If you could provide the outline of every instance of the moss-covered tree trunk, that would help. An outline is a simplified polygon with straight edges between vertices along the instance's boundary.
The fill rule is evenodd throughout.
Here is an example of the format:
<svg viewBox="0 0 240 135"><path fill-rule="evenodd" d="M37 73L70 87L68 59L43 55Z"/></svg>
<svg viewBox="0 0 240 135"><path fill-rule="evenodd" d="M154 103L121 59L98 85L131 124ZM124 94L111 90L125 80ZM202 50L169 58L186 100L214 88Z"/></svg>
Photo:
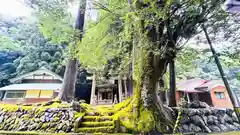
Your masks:
<svg viewBox="0 0 240 135"><path fill-rule="evenodd" d="M151 51L147 56L147 60L145 64L144 71L143 75L144 77L142 88L141 97L144 103L144 107L146 107L150 110L157 112L158 116L158 120L161 120L166 122L166 124L168 124L172 123L172 118L170 110L166 107L164 106L163 102L160 97L158 89L158 82L159 78L163 76L163 75L166 71L167 63L168 63L166 59L161 59L157 58L160 56L154 56L154 55Z"/></svg>
<svg viewBox="0 0 240 135"><path fill-rule="evenodd" d="M174 122L172 118L171 109L163 104L163 102L160 98L158 90L158 86L159 78L162 78L166 71L168 63L173 57L168 57L170 52L165 51L166 54L160 54L161 49L160 40L162 34L164 30L164 24L157 25L150 30L146 29L149 24L146 25L144 20L140 20L133 25L135 30L133 40L133 52L132 54L134 66L133 67L134 89L134 93L136 105L137 110L138 130L145 132L156 129L161 131L165 131L170 128L173 123ZM141 9L144 5L138 1L135 6L136 9Z"/></svg>
<svg viewBox="0 0 240 135"><path fill-rule="evenodd" d="M160 55L155 55L153 51L152 46L146 46L146 44L142 44L141 40L137 42L132 43L137 44L138 49L134 49L135 47L132 49L134 50L133 55L133 62L135 63L133 67L134 89L134 94L137 111L137 115L136 115L139 122L138 125L138 129L139 131L144 130L140 127L145 127L144 131L148 131L153 129L157 129L162 131L166 129L167 125L169 127L173 122L172 116L171 113L171 109L165 106L160 98L159 94L158 89L159 78L163 76L166 71L168 63L168 59L161 58ZM166 124L163 125L162 122ZM141 38L144 39L144 37Z"/></svg>

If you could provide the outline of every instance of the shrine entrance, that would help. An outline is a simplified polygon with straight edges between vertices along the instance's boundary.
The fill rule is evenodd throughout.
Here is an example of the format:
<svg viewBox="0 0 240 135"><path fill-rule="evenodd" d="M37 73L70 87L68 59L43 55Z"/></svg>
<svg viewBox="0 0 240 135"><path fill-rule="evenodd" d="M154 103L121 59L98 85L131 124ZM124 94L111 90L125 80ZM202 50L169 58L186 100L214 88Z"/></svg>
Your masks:
<svg viewBox="0 0 240 135"><path fill-rule="evenodd" d="M113 84L108 84L104 85L101 85L97 86L96 90L97 94L96 93L98 102L97 104L113 104L114 102L114 95L117 93L113 90L117 88L117 85Z"/></svg>
<svg viewBox="0 0 240 135"><path fill-rule="evenodd" d="M127 81L126 77L122 77L118 75L117 77L111 77L107 79L107 78L102 77L97 79L95 75L94 74L91 78L87 77L90 79L92 79L92 86L90 104L93 105L107 105L116 104L123 101L124 100L129 96L128 93L129 95L127 88Z"/></svg>

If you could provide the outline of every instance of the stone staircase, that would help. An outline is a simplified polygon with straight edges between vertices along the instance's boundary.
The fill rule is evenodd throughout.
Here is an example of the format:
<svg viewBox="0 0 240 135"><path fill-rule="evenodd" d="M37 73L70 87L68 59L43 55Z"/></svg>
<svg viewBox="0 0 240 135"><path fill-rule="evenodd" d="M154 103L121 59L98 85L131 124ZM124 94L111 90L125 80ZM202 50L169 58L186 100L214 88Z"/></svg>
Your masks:
<svg viewBox="0 0 240 135"><path fill-rule="evenodd" d="M96 111L92 111L94 112L86 112L86 113L82 118L80 123L79 124L77 132L82 133L113 133L119 131L116 129L118 129L116 125L117 121L114 121L113 117L114 113L110 112L112 111L102 114L100 114Z"/></svg>

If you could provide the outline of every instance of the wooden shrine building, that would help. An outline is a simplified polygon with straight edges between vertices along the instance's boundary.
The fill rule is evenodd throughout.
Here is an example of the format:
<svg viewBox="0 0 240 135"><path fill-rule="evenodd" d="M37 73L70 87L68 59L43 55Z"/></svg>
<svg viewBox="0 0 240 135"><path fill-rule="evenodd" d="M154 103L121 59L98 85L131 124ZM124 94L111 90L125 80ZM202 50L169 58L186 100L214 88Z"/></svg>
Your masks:
<svg viewBox="0 0 240 135"><path fill-rule="evenodd" d="M109 105L121 102L130 96L131 94L128 87L129 85L129 81L126 75L120 76L122 75L118 75L110 77L108 79L104 77L96 77L96 75L92 75L94 76L88 77L89 80L92 80L91 96L90 100L90 104L93 105Z"/></svg>

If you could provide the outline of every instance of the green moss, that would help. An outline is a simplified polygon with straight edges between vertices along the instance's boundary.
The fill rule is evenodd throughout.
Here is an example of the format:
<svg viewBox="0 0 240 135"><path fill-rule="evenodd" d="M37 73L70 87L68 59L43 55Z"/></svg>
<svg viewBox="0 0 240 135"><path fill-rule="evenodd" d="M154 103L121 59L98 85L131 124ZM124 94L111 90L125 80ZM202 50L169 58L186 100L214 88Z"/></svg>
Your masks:
<svg viewBox="0 0 240 135"><path fill-rule="evenodd" d="M97 106L93 107L87 108L86 113L92 113L92 112L96 114L97 115L105 116L109 116L113 115L116 111L117 110L114 110L113 106Z"/></svg>
<svg viewBox="0 0 240 135"><path fill-rule="evenodd" d="M88 104L84 103L83 103L82 102L81 107L88 108L92 107Z"/></svg>
<svg viewBox="0 0 240 135"><path fill-rule="evenodd" d="M105 126L103 127L97 127L89 128L91 127L84 128L80 128L79 127L78 132L82 133L80 132L89 133L99 133L100 132L109 133L113 132L114 128L114 126Z"/></svg>
<svg viewBox="0 0 240 135"><path fill-rule="evenodd" d="M2 135L6 134L7 135L69 135L66 133L42 133L34 131L19 132L11 131L0 131L0 134ZM71 133L68 134L71 135ZM83 135L82 133L81 135Z"/></svg>
<svg viewBox="0 0 240 135"><path fill-rule="evenodd" d="M234 132L230 132L220 133L214 133L208 135L239 135L240 133L240 131L232 131Z"/></svg>
<svg viewBox="0 0 240 135"><path fill-rule="evenodd" d="M153 113L153 111L147 109L142 106L141 105L140 111L140 115L138 123L138 131L144 132L148 132L155 127L155 121Z"/></svg>
<svg viewBox="0 0 240 135"><path fill-rule="evenodd" d="M113 124L113 121L106 121L102 122L82 122L81 125L83 127L98 127L109 126L113 126L114 122Z"/></svg>
<svg viewBox="0 0 240 135"><path fill-rule="evenodd" d="M77 131L81 123L80 122L82 121L75 121L74 124L74 132L76 133L79 131ZM74 118L75 116L75 120L79 118L81 118L86 114L84 113L75 113Z"/></svg>
<svg viewBox="0 0 240 135"><path fill-rule="evenodd" d="M53 121L56 122L60 120L60 118L58 117L54 117Z"/></svg>
<svg viewBox="0 0 240 135"><path fill-rule="evenodd" d="M129 129L135 131L137 131L137 125L135 121L136 114L134 114L133 110L134 106L134 102L136 101L132 100L131 101L131 102L127 104L125 108L123 108L114 115L114 120L120 119L120 124ZM124 103L127 103L127 99L126 102Z"/></svg>
<svg viewBox="0 0 240 135"><path fill-rule="evenodd" d="M14 112L18 110L19 106L15 105L1 104L0 108L2 108L4 112Z"/></svg>
<svg viewBox="0 0 240 135"><path fill-rule="evenodd" d="M41 106L37 106L37 104L34 104L30 106L22 105L5 104L1 104L0 107L0 109L3 109L3 111L8 112L14 112L18 110L19 109L25 110L28 111L32 111L36 110L36 114L38 114L46 110L46 109L53 108L69 108L72 106L69 104L63 104L56 101L57 102L55 102L52 104L48 106L43 106L44 104L43 102Z"/></svg>
<svg viewBox="0 0 240 135"><path fill-rule="evenodd" d="M92 130L89 132L112 132L114 131L114 127L116 126L114 121L116 120L120 120L120 123L128 128L136 130L136 124L134 123L135 119L134 120L135 117L133 113L133 108L134 102L132 97L118 104L109 106L91 106L84 103L80 105L85 108L86 112L75 112L74 115L75 120L80 117L82 117L84 122L79 123L81 126L74 127L74 132L79 132L79 127L86 127L84 128L80 128L80 131L85 130ZM61 104L59 100L59 102L54 102L46 107L44 103L39 106L39 105L26 106L22 105L21 106L17 105L7 105L5 104L0 106L0 108L6 111L7 112L14 112L18 110L19 108L22 110L27 110L29 114L33 113L36 115L42 115L42 113L46 110L50 108L61 108L70 107L70 104ZM52 133L54 129L48 129L49 123L44 123L38 127L41 131L47 129L49 130L45 130ZM19 123L19 121L25 120L30 121L33 119L30 119L28 115L24 115L21 119L16 119L14 123L15 125ZM88 113L95 113L96 116L84 116ZM54 121L59 121L59 116L55 116L57 117L54 117ZM90 129L87 127L94 127L94 129L90 128ZM3 123L3 125L7 125L5 124ZM61 115L60 113L57 114Z"/></svg>
<svg viewBox="0 0 240 135"><path fill-rule="evenodd" d="M109 121L113 120L113 116L85 116L83 117L84 121Z"/></svg>
<svg viewBox="0 0 240 135"><path fill-rule="evenodd" d="M49 123L43 123L43 126L42 124L41 129L47 129L49 127Z"/></svg>
<svg viewBox="0 0 240 135"><path fill-rule="evenodd" d="M182 110L179 110L178 113L177 119L174 126L173 133L176 133L177 129L180 125L180 121L182 117Z"/></svg>
<svg viewBox="0 0 240 135"><path fill-rule="evenodd" d="M8 131L0 131L0 134L4 135L2 134L11 135L72 135L72 133L45 133L33 132L27 131L29 132L22 132ZM129 135L127 134L123 133L125 134L118 133L113 135ZM102 133L93 133L93 135L102 135ZM74 134L77 135L85 135L85 133L77 133L79 134ZM107 135L112 135L110 134L104 134Z"/></svg>
<svg viewBox="0 0 240 135"><path fill-rule="evenodd" d="M29 116L28 115L24 115L23 118L23 120L30 120Z"/></svg>
<svg viewBox="0 0 240 135"><path fill-rule="evenodd" d="M114 110L119 111L124 108L127 107L132 100L132 97L129 98L118 104L114 105Z"/></svg>
<svg viewBox="0 0 240 135"><path fill-rule="evenodd" d="M0 131L0 134L15 135L38 135L38 133L36 132L29 132L31 131L27 132L21 132L7 131Z"/></svg>
<svg viewBox="0 0 240 135"><path fill-rule="evenodd" d="M78 112L74 113L75 120L76 119L80 117L82 117L86 114L83 112Z"/></svg>

